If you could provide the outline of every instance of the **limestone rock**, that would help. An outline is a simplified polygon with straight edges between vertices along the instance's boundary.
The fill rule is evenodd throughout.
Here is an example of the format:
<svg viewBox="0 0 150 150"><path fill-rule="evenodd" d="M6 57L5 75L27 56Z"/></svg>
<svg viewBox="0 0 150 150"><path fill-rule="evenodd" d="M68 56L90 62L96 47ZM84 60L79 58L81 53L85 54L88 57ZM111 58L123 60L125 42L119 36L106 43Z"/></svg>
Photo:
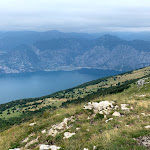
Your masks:
<svg viewBox="0 0 150 150"><path fill-rule="evenodd" d="M122 115L120 113L115 111L112 115L113 116L121 117L120 116Z"/></svg>
<svg viewBox="0 0 150 150"><path fill-rule="evenodd" d="M26 143L30 140L28 139L36 134L34 133L29 134L31 135L27 135L29 136L25 138L22 142L22 143Z"/></svg>
<svg viewBox="0 0 150 150"><path fill-rule="evenodd" d="M57 135L55 134L61 133L65 130L70 128L68 125L68 123L69 121L74 122L73 117L69 117L71 118L65 118L62 122L52 126L50 130L48 131L48 135L55 136Z"/></svg>
<svg viewBox="0 0 150 150"><path fill-rule="evenodd" d="M80 130L80 128L76 128L76 131Z"/></svg>
<svg viewBox="0 0 150 150"><path fill-rule="evenodd" d="M20 150L20 148L16 148L14 149L8 149L11 150Z"/></svg>
<svg viewBox="0 0 150 150"><path fill-rule="evenodd" d="M141 113L141 115L146 116L146 114L145 113Z"/></svg>
<svg viewBox="0 0 150 150"><path fill-rule="evenodd" d="M33 144L38 143L38 138L40 137L37 137L37 138L31 141L25 145L26 148Z"/></svg>
<svg viewBox="0 0 150 150"><path fill-rule="evenodd" d="M25 138L22 142L23 143L27 143L29 139L29 137Z"/></svg>
<svg viewBox="0 0 150 150"><path fill-rule="evenodd" d="M102 102L97 103L99 102L88 102L88 105L84 105L84 109L92 110L96 113L99 113L99 111L102 115L102 113L105 114L109 114L109 111L114 107L113 104L115 102L104 101L100 101Z"/></svg>
<svg viewBox="0 0 150 150"><path fill-rule="evenodd" d="M139 95L139 97L145 97L147 95Z"/></svg>
<svg viewBox="0 0 150 150"><path fill-rule="evenodd" d="M142 136L144 137L140 136L142 137L137 138L137 141L139 145L142 145L148 148L149 150L150 146L150 136Z"/></svg>
<svg viewBox="0 0 150 150"><path fill-rule="evenodd" d="M144 127L147 129L150 129L150 125L148 125Z"/></svg>
<svg viewBox="0 0 150 150"><path fill-rule="evenodd" d="M115 110L119 109L119 106L117 104L114 108Z"/></svg>
<svg viewBox="0 0 150 150"><path fill-rule="evenodd" d="M71 137L77 133L75 133L65 132L64 134L64 138L62 139L67 139Z"/></svg>
<svg viewBox="0 0 150 150"><path fill-rule="evenodd" d="M113 118L109 118L109 119L105 121L106 123L111 120L113 120Z"/></svg>
<svg viewBox="0 0 150 150"><path fill-rule="evenodd" d="M138 80L137 83L138 86L143 86L145 81L144 77L143 79Z"/></svg>
<svg viewBox="0 0 150 150"><path fill-rule="evenodd" d="M126 106L129 106L129 104L121 104L121 110L125 111L129 111L129 108Z"/></svg>
<svg viewBox="0 0 150 150"><path fill-rule="evenodd" d="M46 145L42 144L41 146L40 144L40 149L38 150L57 150L61 148L62 147L58 147L54 145Z"/></svg>
<svg viewBox="0 0 150 150"><path fill-rule="evenodd" d="M41 133L44 134L46 133L46 130L42 130Z"/></svg>
<svg viewBox="0 0 150 150"><path fill-rule="evenodd" d="M29 126L33 126L36 125L36 122L32 123L30 123Z"/></svg>

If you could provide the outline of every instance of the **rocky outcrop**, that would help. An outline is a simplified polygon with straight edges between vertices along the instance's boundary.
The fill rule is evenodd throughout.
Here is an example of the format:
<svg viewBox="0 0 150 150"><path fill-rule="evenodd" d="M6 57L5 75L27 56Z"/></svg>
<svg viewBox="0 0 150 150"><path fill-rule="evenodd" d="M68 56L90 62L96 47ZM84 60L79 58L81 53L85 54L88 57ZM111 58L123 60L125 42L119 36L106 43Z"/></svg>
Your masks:
<svg viewBox="0 0 150 150"><path fill-rule="evenodd" d="M84 105L84 109L92 110L96 113L105 114L109 114L110 110L112 110L114 106L113 105L114 102L104 101L100 101L102 102L97 103L99 102L89 102L88 105Z"/></svg>
<svg viewBox="0 0 150 150"><path fill-rule="evenodd" d="M150 136L142 136L136 139L139 145L141 145L147 147L149 150L150 146Z"/></svg>
<svg viewBox="0 0 150 150"><path fill-rule="evenodd" d="M57 135L55 134L61 133L67 129L68 129L71 127L69 126L68 125L69 120L70 122L74 122L73 117L69 117L71 118L66 118L60 123L56 124L51 127L52 128L48 130L48 135L55 136Z"/></svg>

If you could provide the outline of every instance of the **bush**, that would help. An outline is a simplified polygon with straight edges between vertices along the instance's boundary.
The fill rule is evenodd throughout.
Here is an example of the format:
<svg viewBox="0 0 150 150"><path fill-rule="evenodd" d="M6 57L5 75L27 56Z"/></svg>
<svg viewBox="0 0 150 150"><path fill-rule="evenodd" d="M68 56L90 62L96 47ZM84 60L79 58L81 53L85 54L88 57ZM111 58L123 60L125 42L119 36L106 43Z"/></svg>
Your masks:
<svg viewBox="0 0 150 150"><path fill-rule="evenodd" d="M97 113L94 119L97 120L102 120L104 118L104 114L101 114Z"/></svg>

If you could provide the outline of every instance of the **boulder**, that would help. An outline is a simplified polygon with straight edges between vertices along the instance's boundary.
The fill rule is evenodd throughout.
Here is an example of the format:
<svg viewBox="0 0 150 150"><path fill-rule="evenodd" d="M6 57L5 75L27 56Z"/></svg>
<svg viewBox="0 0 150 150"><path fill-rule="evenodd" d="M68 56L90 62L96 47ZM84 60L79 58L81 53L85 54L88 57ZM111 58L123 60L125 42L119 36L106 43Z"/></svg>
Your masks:
<svg viewBox="0 0 150 150"><path fill-rule="evenodd" d="M114 107L113 104L115 102L104 101L100 101L102 102L89 102L88 105L84 105L84 109L92 110L96 113L99 113L99 111L102 115L102 113L105 114L109 114L109 111Z"/></svg>
<svg viewBox="0 0 150 150"><path fill-rule="evenodd" d="M129 108L126 106L129 106L129 104L121 104L121 110L125 111L129 111Z"/></svg>
<svg viewBox="0 0 150 150"><path fill-rule="evenodd" d="M150 129L150 125L148 125L144 127L147 129Z"/></svg>
<svg viewBox="0 0 150 150"><path fill-rule="evenodd" d="M65 132L64 134L64 138L62 139L67 139L71 137L77 133L75 133Z"/></svg>
<svg viewBox="0 0 150 150"><path fill-rule="evenodd" d="M45 134L46 132L45 128L44 130L41 131L42 134Z"/></svg>
<svg viewBox="0 0 150 150"><path fill-rule="evenodd" d="M36 122L32 123L30 123L29 126L33 126L36 125Z"/></svg>
<svg viewBox="0 0 150 150"><path fill-rule="evenodd" d="M116 111L111 115L113 116L120 117L122 115L118 112Z"/></svg>
<svg viewBox="0 0 150 150"><path fill-rule="evenodd" d="M80 130L80 128L76 128L76 131Z"/></svg>

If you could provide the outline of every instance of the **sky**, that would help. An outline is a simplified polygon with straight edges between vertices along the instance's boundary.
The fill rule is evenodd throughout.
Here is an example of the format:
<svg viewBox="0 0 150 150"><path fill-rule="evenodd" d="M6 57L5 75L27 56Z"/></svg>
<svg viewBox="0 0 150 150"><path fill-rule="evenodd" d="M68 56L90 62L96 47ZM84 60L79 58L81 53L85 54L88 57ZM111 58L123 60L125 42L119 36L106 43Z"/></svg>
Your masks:
<svg viewBox="0 0 150 150"><path fill-rule="evenodd" d="M130 31L134 32L145 31L150 31L150 0L0 0L0 31L9 31L26 30L39 31L56 30L66 32L86 32L93 33L105 31L109 31L113 32L120 31Z"/></svg>

